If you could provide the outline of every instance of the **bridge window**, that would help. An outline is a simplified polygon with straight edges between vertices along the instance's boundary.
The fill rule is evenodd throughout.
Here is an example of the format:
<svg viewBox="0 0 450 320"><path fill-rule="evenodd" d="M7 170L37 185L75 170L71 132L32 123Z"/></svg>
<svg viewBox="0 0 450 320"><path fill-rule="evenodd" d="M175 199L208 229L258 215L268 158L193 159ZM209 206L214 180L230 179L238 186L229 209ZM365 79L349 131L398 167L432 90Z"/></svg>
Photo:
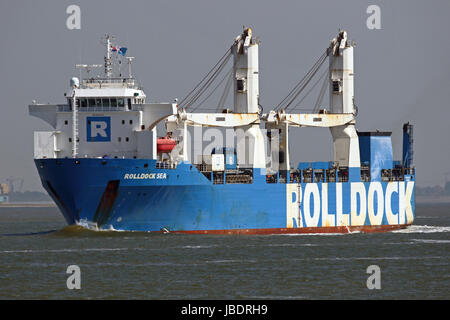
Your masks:
<svg viewBox="0 0 450 320"><path fill-rule="evenodd" d="M102 103L101 98L95 98L95 103L97 107L103 106L102 105Z"/></svg>
<svg viewBox="0 0 450 320"><path fill-rule="evenodd" d="M112 98L110 99L111 107L117 107L117 99L116 98Z"/></svg>
<svg viewBox="0 0 450 320"><path fill-rule="evenodd" d="M87 99L86 98L82 98L81 101L81 106L82 108L86 108L87 106Z"/></svg>
<svg viewBox="0 0 450 320"><path fill-rule="evenodd" d="M110 98L102 98L102 106L104 107L108 107L110 106L109 99Z"/></svg>
<svg viewBox="0 0 450 320"><path fill-rule="evenodd" d="M119 98L118 100L117 98L118 103L118 107L124 107L125 103L123 98Z"/></svg>
<svg viewBox="0 0 450 320"><path fill-rule="evenodd" d="M127 99L128 105L128 109L131 110L131 99Z"/></svg>
<svg viewBox="0 0 450 320"><path fill-rule="evenodd" d="M89 100L88 98L88 103L89 107L94 107L96 106L95 101L95 99L94 98L90 98Z"/></svg>

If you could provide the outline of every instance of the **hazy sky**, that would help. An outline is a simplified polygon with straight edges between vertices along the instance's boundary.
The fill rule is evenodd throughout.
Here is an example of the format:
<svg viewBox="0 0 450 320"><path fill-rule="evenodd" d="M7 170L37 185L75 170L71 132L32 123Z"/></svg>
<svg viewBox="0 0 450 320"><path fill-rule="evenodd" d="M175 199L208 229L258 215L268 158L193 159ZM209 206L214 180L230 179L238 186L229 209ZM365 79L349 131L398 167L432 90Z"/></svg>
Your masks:
<svg viewBox="0 0 450 320"><path fill-rule="evenodd" d="M49 126L41 120L28 115L28 105L34 99L41 103L63 103L71 76L78 76L75 63L103 63L103 48L99 40L107 32L116 36L117 44L128 48L128 54L136 57L134 73L143 85L149 101L168 101L185 96L222 55L245 25L253 27L253 34L260 38L260 99L265 112L277 105L303 76L321 54L340 28L347 31L350 39L355 40L355 102L359 109L356 128L362 131L374 130L393 131L394 156L400 160L402 140L402 123L409 121L414 124L415 160L418 185L444 184L446 171L450 174L450 1L382 1L378 0L252 1L199 1L133 1L13 1L1 0L0 5L0 98L0 182L10 176L25 178L24 190L43 190L33 161L33 131L50 130ZM331 137L328 130L306 129L293 129L291 137L291 150L295 161L331 161L332 151ZM66 9L71 3L81 7L81 30L68 30ZM381 30L367 29L367 7L374 4L381 8Z"/></svg>

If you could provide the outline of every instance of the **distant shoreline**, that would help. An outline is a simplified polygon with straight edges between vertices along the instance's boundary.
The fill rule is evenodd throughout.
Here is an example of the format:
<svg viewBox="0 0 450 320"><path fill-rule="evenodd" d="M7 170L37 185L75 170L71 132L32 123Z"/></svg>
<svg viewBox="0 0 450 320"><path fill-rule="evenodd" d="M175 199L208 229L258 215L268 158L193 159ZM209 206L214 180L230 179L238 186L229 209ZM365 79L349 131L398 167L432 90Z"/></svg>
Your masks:
<svg viewBox="0 0 450 320"><path fill-rule="evenodd" d="M10 202L8 203L2 203L0 204L0 208L3 207L47 207L56 207L56 204L52 202Z"/></svg>
<svg viewBox="0 0 450 320"><path fill-rule="evenodd" d="M427 204L431 203L436 204L444 204L449 203L450 205L450 196L440 196L436 197L428 196L427 197L421 196L416 196L415 198L416 204Z"/></svg>

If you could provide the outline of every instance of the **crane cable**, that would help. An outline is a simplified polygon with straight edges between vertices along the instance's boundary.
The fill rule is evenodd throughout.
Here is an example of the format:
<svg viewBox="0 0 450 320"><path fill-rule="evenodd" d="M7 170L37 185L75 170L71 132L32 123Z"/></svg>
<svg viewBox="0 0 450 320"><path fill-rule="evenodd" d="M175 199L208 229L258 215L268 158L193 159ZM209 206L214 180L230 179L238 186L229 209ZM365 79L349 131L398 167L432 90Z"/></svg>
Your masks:
<svg viewBox="0 0 450 320"><path fill-rule="evenodd" d="M203 78L181 101L179 104L180 107L189 108L204 92L221 71L229 59L231 55L231 50L227 49L225 53L207 74Z"/></svg>
<svg viewBox="0 0 450 320"><path fill-rule="evenodd" d="M182 105L190 96L203 82L213 71L221 62L229 53L229 48L214 66L203 78L185 97L180 101L179 105Z"/></svg>
<svg viewBox="0 0 450 320"><path fill-rule="evenodd" d="M318 59L313 66L301 80L277 106L274 110L279 110L285 105L286 109L293 103L298 96L305 88L320 68L325 61L327 57L327 49Z"/></svg>
<svg viewBox="0 0 450 320"><path fill-rule="evenodd" d="M232 69L230 69L225 75L218 83L214 88L206 97L206 98L201 101L196 107L191 110L191 112L193 112L199 108L199 107L203 105L203 104L217 89L225 80L226 79L231 77L228 76L230 76Z"/></svg>
<svg viewBox="0 0 450 320"><path fill-rule="evenodd" d="M328 88L329 82L328 80L331 73L331 71L335 63L336 59L331 54L330 59L332 59L332 60L328 68L328 73L327 71L328 76L329 77L325 78L320 91L314 107L312 112L315 113L319 112L319 109L321 104L323 100L324 95L327 88Z"/></svg>
<svg viewBox="0 0 450 320"><path fill-rule="evenodd" d="M189 108L196 103L199 98L203 95L210 86L215 81L217 77L221 72L228 61L227 59L222 62L222 63L206 82L194 95L187 103L185 107L187 109Z"/></svg>
<svg viewBox="0 0 450 320"><path fill-rule="evenodd" d="M306 98L312 90L313 90L326 74L328 74L328 70L325 70L320 76L317 80L312 86L294 107L292 110L296 109ZM290 107L291 109L292 105L285 108L286 112ZM325 84L327 83L327 79L325 77ZM325 86L322 86L322 90L324 87ZM317 106L317 101L316 104ZM325 87L326 89L326 86ZM314 111L313 112L314 114Z"/></svg>

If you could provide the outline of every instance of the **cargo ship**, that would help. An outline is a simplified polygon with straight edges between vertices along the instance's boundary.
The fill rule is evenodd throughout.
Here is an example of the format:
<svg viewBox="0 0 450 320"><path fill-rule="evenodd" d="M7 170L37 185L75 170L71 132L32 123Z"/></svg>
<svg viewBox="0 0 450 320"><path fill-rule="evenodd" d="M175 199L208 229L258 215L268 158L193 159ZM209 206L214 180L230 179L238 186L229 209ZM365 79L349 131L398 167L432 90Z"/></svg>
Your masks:
<svg viewBox="0 0 450 320"><path fill-rule="evenodd" d="M259 104L259 40L253 36L251 28L244 28L217 64L181 102L151 103L131 71L132 58L126 55L127 49L113 44L113 37L106 35L104 65L76 65L88 75L82 78L73 77L62 104L31 104L28 113L45 121L51 126L51 130L34 132L34 160L43 186L55 202L69 225L77 224L102 229L173 233L224 234L270 234L380 232L404 228L413 223L415 206L414 199L415 171L413 164L413 126L406 122L403 127L403 151L401 160L394 160L391 133L384 131L369 132L356 130L357 107L354 102L354 78L353 55L354 44L342 29L331 41L315 65L278 106L265 113ZM290 149L302 148L294 139L289 140L289 127L326 128L333 138L334 161L291 163ZM189 151L189 127L216 128L217 134L225 131L233 135L233 145L216 145L212 150L193 159ZM328 90L330 103L324 109L319 102L310 112L295 112L295 100L323 64L326 69L321 95ZM232 63L226 87L217 107L211 112L195 112L194 104L223 68L226 60ZM128 62L128 75L124 76L116 70L118 60ZM232 94L234 108L226 108L223 102L226 89ZM90 76L89 72L96 68L105 68L102 76Z"/></svg>

